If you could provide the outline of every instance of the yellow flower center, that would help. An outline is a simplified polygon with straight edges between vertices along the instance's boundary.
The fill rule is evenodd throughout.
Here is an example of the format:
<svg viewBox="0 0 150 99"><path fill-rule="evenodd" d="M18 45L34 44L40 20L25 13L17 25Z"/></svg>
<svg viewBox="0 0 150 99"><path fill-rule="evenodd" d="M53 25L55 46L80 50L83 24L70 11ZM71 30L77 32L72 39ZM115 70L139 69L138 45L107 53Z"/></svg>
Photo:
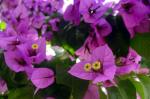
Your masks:
<svg viewBox="0 0 150 99"><path fill-rule="evenodd" d="M115 62L117 66L121 66L125 64L124 63L121 58L117 58L115 61Z"/></svg>
<svg viewBox="0 0 150 99"><path fill-rule="evenodd" d="M32 49L34 49L34 50L39 48L38 44L32 44Z"/></svg>
<svg viewBox="0 0 150 99"><path fill-rule="evenodd" d="M87 73L88 72L90 71L92 67L90 63L88 63L84 65L84 69Z"/></svg>
<svg viewBox="0 0 150 99"><path fill-rule="evenodd" d="M96 71L101 69L101 63L98 61L94 62L92 65L92 69Z"/></svg>

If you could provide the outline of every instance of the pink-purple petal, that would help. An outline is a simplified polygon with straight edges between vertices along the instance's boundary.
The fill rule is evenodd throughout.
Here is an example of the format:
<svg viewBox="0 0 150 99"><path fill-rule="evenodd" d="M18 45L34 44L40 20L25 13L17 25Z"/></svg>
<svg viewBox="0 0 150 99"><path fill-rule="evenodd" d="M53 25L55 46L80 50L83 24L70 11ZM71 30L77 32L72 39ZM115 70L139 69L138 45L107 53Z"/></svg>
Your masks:
<svg viewBox="0 0 150 99"><path fill-rule="evenodd" d="M89 62L80 62L74 65L73 66L69 71L70 74L81 79L88 80L92 80L98 75L92 71L91 71L88 72L84 70L84 65Z"/></svg>
<svg viewBox="0 0 150 99"><path fill-rule="evenodd" d="M87 90L83 99L100 99L98 86L94 84L90 84Z"/></svg>
<svg viewBox="0 0 150 99"><path fill-rule="evenodd" d="M32 83L38 88L45 88L54 83L54 73L51 69L45 68L38 68L34 70L32 74L31 79Z"/></svg>

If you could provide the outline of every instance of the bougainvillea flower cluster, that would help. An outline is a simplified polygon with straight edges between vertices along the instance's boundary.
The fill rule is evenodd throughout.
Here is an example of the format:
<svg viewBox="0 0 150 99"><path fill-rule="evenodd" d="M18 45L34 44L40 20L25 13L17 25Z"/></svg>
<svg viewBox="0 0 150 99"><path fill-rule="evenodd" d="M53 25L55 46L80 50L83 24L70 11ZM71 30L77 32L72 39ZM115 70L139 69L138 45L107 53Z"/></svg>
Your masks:
<svg viewBox="0 0 150 99"><path fill-rule="evenodd" d="M138 32L143 33L148 32L150 31L149 18L150 11L149 8L142 3L137 0L121 0L117 6L116 8L120 11L119 12L123 18L126 26L130 32L131 36L132 38L136 32ZM142 8L142 12L141 10Z"/></svg>
<svg viewBox="0 0 150 99"><path fill-rule="evenodd" d="M39 64L45 60L46 58L46 42L47 36L45 36L47 33L47 26L52 26L53 31L58 31L57 24L55 23L59 22L59 19L53 19L49 21L50 22L46 24L45 19L46 21L46 16L43 14L49 14L55 10L56 10L57 6L56 5L52 6L55 8L51 9L51 5L54 1L48 2L50 1L44 1L38 0L35 2L31 0L24 0L26 1L17 0L10 2L7 0L6 1L2 1L1 8L2 6L1 12L1 16L0 14L1 19L7 23L7 28L3 31L1 31L1 35L0 36L1 40L0 43L0 47L3 51L4 53L5 61L8 67L15 72L25 72L29 78L37 88L46 88L46 87L54 82L54 73L51 69L45 68L35 68L34 66L35 64ZM41 75L40 79L39 77L38 79L36 75ZM38 32L41 32L41 35L38 34ZM49 80L44 81L42 80L47 79ZM46 85L43 83L45 81ZM45 73L43 75L42 71L43 72ZM59 2L57 3L55 4L59 4ZM52 36L51 33L50 36Z"/></svg>
<svg viewBox="0 0 150 99"><path fill-rule="evenodd" d="M118 75L130 73L131 71L135 71L136 72L139 68L140 67L139 63L141 60L141 56L138 55L134 50L130 48L129 51L129 52L126 58L122 57L121 57L117 59L116 60L116 64L118 67L116 73Z"/></svg>
<svg viewBox="0 0 150 99"><path fill-rule="evenodd" d="M4 56L4 62L0 62L0 66L6 65L13 73L17 74L21 73L25 74L27 79L36 87L35 93L40 89L53 89L49 92L53 95L51 97L49 94L44 96L45 99L55 99L59 94L55 92L55 88L61 91L63 87L67 87L71 94L69 97L73 99L74 86L70 88L73 82L73 81L65 86L66 82L61 82L64 77L66 81L69 81L65 78L77 79L88 82L87 88L82 97L84 99L100 99L99 89L104 88L117 86L118 81L119 77L126 75L139 74L143 74L145 75L149 73L149 69L141 67L141 63L143 56L139 54L136 50L130 46L130 41L134 38L136 34L145 34L150 32L150 4L149 0L118 0L118 2L111 0L110 1L106 0L0 0L0 58ZM9 91L10 85L6 86L9 80L3 79L4 75L0 80L0 94L3 94ZM124 41L129 44L120 44L122 41L122 39L129 39ZM68 58L70 63L64 61L64 59ZM56 71L63 68L66 70L58 71ZM54 60L59 58L58 63ZM63 71L65 71L65 74L60 75ZM62 78L57 77L58 75L63 77ZM121 33L125 31L125 34ZM2 75L0 72L0 77Z"/></svg>
<svg viewBox="0 0 150 99"><path fill-rule="evenodd" d="M113 80L115 72L116 72L115 60L112 52L107 45L106 45L99 47L94 50L92 54L90 59L88 60L83 61L76 64L75 64L69 72L71 74L82 79L88 80L92 80L95 84L99 82L103 82L107 80Z"/></svg>

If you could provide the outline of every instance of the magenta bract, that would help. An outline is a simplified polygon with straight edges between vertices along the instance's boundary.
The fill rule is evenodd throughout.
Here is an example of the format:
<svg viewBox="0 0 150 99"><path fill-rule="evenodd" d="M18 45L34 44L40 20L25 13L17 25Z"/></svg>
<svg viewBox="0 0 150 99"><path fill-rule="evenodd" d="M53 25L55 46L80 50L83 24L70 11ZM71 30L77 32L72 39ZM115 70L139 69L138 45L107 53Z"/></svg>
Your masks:
<svg viewBox="0 0 150 99"><path fill-rule="evenodd" d="M31 79L32 83L38 88L45 88L54 83L54 78L55 80L54 76L54 72L51 70L47 68L38 68L34 70L32 74Z"/></svg>
<svg viewBox="0 0 150 99"><path fill-rule="evenodd" d="M106 45L102 46L101 46L97 48L92 52L90 60L85 60L78 63L74 65L73 66L69 71L70 74L76 77L86 80L92 80L93 82L94 83L103 82L107 80L112 80L114 77L116 70L115 62L113 54L110 48Z"/></svg>

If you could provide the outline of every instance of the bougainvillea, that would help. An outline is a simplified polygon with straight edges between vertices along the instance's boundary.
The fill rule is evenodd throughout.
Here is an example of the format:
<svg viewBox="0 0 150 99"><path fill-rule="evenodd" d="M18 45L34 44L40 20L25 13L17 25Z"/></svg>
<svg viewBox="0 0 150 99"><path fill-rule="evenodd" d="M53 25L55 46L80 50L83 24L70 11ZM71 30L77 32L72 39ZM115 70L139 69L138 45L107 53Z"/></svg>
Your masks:
<svg viewBox="0 0 150 99"><path fill-rule="evenodd" d="M150 36L150 0L0 0L0 99L149 99L150 83L149 71L150 63L150 42L149 44Z"/></svg>

